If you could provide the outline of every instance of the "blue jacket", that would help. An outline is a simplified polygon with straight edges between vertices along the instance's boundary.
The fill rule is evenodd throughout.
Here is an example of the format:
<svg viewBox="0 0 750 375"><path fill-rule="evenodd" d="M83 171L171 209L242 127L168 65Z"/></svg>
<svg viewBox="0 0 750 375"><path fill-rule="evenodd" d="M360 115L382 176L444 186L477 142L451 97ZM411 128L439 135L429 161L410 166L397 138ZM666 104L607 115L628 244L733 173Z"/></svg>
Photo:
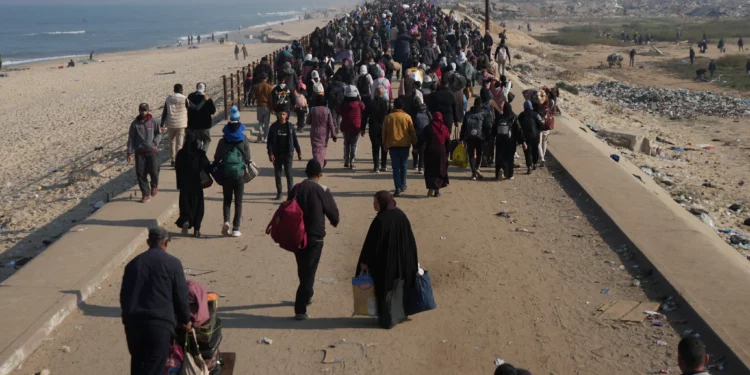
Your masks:
<svg viewBox="0 0 750 375"><path fill-rule="evenodd" d="M280 127L285 126L276 121L270 127L267 140L267 149L269 155L280 156L281 148L279 143L281 140L276 136ZM293 157L293 152L296 151L299 155L301 151L294 126L291 122L287 121L288 131L290 135L288 138L289 139L288 156Z"/></svg>

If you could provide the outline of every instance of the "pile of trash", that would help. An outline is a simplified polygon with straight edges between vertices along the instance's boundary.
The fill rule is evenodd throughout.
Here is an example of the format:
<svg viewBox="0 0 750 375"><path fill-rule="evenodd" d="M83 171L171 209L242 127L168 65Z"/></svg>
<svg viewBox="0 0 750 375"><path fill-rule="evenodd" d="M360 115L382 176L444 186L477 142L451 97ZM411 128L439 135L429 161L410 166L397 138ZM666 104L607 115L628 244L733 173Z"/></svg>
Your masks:
<svg viewBox="0 0 750 375"><path fill-rule="evenodd" d="M613 81L584 86L578 86L578 89L596 96L604 98L612 103L616 103L626 108L644 110L649 113L669 117L693 118L702 115L722 117L750 117L750 99L735 98L710 92L698 92L682 89L671 89L647 87L635 87Z"/></svg>

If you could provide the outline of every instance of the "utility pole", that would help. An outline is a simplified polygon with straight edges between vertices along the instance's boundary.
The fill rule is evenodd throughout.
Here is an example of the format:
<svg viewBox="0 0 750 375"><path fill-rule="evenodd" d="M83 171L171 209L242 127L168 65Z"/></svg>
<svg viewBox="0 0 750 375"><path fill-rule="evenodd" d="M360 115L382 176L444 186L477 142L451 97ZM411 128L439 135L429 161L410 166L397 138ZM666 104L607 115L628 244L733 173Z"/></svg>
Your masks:
<svg viewBox="0 0 750 375"><path fill-rule="evenodd" d="M489 10L490 4L489 0L485 0L485 30L490 30L490 18L489 14L490 14Z"/></svg>

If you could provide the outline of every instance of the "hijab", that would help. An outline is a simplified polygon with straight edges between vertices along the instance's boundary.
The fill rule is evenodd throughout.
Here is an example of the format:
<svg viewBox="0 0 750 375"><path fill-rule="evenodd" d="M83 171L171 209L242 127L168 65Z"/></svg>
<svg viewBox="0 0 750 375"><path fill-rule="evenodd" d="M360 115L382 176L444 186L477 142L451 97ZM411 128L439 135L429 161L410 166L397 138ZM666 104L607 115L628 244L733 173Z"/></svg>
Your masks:
<svg viewBox="0 0 750 375"><path fill-rule="evenodd" d="M378 212L382 213L388 210L396 208L396 202L393 196L390 192L386 191L380 191L375 194L375 198L378 203L380 208Z"/></svg>
<svg viewBox="0 0 750 375"><path fill-rule="evenodd" d="M442 113L438 112L434 112L432 115L431 129L433 134L432 141L432 145L444 145L450 136L447 126L445 125Z"/></svg>

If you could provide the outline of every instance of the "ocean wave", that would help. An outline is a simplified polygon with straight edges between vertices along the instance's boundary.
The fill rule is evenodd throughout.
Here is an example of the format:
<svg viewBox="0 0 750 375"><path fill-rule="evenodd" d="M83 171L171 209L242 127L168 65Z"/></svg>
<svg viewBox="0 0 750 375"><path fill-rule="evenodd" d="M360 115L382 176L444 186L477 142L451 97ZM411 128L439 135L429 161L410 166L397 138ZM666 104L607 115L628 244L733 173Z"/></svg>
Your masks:
<svg viewBox="0 0 750 375"><path fill-rule="evenodd" d="M252 25L245 27L243 27L241 31L236 30L232 31L218 31L214 32L217 40L222 37L226 34L233 34L239 32L243 32L243 33L249 29L255 29L255 28L271 26L285 22L290 22L298 20L298 16L276 21L271 21L259 24ZM207 34L201 34L202 42L210 40L211 36L211 33ZM188 40L188 36L183 36L179 38L180 41L184 41ZM287 13L300 13L298 12L284 12ZM197 34L192 37L197 37Z"/></svg>
<svg viewBox="0 0 750 375"><path fill-rule="evenodd" d="M49 35L70 35L85 34L86 32L85 30L82 30L78 31L59 31L47 32L39 33L23 34L24 36L28 36Z"/></svg>
<svg viewBox="0 0 750 375"><path fill-rule="evenodd" d="M7 60L3 62L3 65L6 66L27 64L41 62L55 60L70 59L78 57L86 57L89 55L65 55L63 56L58 56L39 58L23 60Z"/></svg>
<svg viewBox="0 0 750 375"><path fill-rule="evenodd" d="M299 14L302 13L298 10L293 10L291 11L276 12L262 13L258 13L258 16L264 17L269 16L282 16Z"/></svg>

